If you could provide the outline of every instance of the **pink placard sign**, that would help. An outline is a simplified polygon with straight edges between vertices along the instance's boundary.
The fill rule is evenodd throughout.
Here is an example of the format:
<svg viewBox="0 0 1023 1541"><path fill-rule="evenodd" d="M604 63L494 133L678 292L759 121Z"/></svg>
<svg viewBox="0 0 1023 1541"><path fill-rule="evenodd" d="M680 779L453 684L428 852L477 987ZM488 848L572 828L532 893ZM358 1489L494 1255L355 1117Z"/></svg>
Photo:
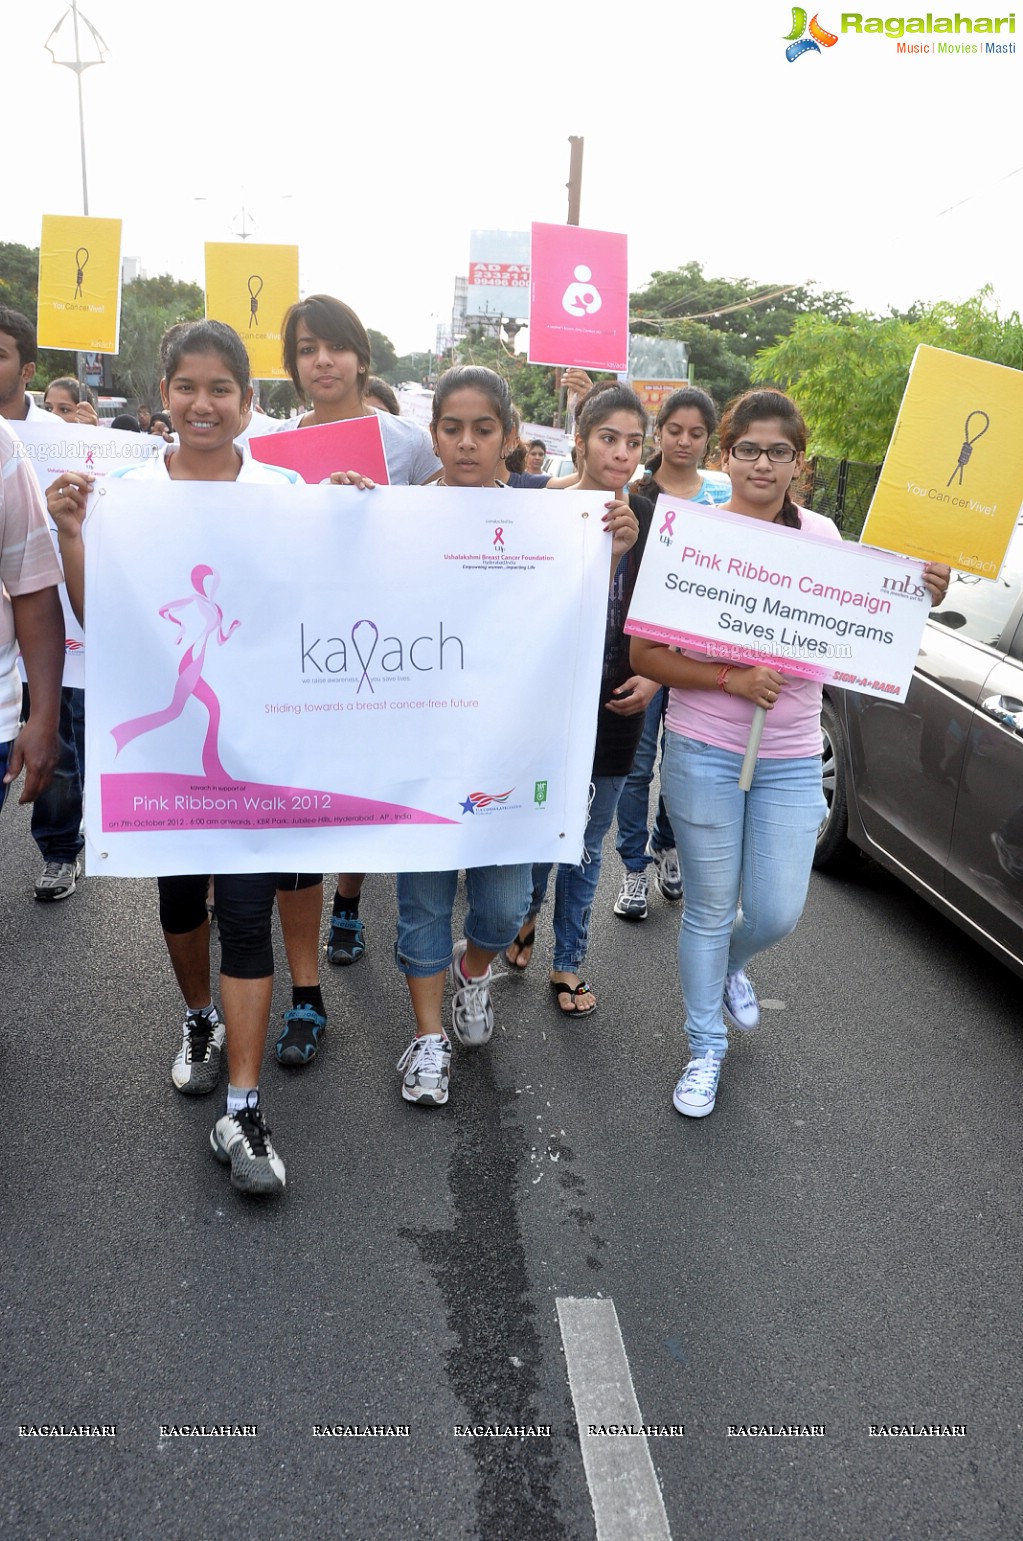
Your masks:
<svg viewBox="0 0 1023 1541"><path fill-rule="evenodd" d="M532 228L531 261L531 285L528 358L533 363L620 372L628 369L628 300L627 239L625 235L576 227L533 223Z"/></svg>
<svg viewBox="0 0 1023 1541"><path fill-rule="evenodd" d="M389 484L389 477L381 430L376 414L330 424L255 436L249 440L249 448L254 459L263 463L297 471L308 484L317 484L338 471L355 471L379 484Z"/></svg>

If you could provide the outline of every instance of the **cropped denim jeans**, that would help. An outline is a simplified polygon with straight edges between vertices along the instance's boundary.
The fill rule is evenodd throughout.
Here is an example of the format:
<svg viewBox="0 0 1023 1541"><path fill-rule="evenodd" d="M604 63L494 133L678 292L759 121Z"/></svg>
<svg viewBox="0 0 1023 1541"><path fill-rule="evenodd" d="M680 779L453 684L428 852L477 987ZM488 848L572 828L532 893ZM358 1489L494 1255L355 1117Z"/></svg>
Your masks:
<svg viewBox="0 0 1023 1541"><path fill-rule="evenodd" d="M750 792L742 792L738 785L742 756L669 731L662 768L662 787L677 842L685 888L685 912L678 944L679 970L692 1055L725 1054L727 1039L722 1010L725 975L743 968L755 954L779 942L794 930L805 903L818 828L825 813L820 756L796 759L758 758Z"/></svg>
<svg viewBox="0 0 1023 1541"><path fill-rule="evenodd" d="M459 875L457 871L397 874L398 921L395 959L405 976L425 978L445 971L452 959L452 919ZM465 874L468 905L463 934L484 952L498 953L515 939L528 908L532 867L527 863L467 869Z"/></svg>

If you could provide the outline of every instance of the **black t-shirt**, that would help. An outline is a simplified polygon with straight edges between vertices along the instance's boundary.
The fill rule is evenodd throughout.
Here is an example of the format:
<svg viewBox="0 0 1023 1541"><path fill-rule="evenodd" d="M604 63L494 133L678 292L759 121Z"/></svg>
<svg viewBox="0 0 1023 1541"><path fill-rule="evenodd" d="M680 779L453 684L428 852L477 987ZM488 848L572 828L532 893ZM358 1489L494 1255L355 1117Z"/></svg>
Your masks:
<svg viewBox="0 0 1023 1541"><path fill-rule="evenodd" d="M633 672L629 660L629 638L623 630L653 516L653 503L644 497L629 492L628 501L640 524L637 544L621 558L609 591L599 711L593 769L593 776L624 776L631 768L643 729L644 713L621 716L607 709L605 703Z"/></svg>

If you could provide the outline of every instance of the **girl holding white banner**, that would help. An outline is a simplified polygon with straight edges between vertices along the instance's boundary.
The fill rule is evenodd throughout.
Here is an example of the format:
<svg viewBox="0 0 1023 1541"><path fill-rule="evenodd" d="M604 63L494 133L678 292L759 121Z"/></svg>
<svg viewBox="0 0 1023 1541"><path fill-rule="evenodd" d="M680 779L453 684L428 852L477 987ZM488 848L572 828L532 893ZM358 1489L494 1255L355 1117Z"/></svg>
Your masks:
<svg viewBox="0 0 1023 1541"><path fill-rule="evenodd" d="M368 404L372 366L370 341L362 321L350 307L334 297L318 294L296 303L287 311L282 326L284 363L298 394L311 408L297 420L287 419L274 426L280 431L319 426L375 415L379 423L391 485L420 485L433 479L441 467L423 427L388 411L380 411ZM365 874L338 874L326 954L330 963L342 966L354 964L364 956L366 948L365 928L358 911ZM348 473L366 469L350 466L333 479L347 482Z"/></svg>
<svg viewBox="0 0 1023 1541"><path fill-rule="evenodd" d="M460 1045L477 1048L489 1041L495 1021L490 995L493 957L514 941L529 903L533 869L531 863L470 869L465 873L468 902L464 937L452 947L452 917L459 872L399 873L397 882L398 910L397 961L407 978L417 1032L398 1063L404 1100L430 1106L447 1102L452 1046L441 1021L445 983L450 978L452 989L452 1029ZM443 467L441 486L499 489L498 468L515 429L508 384L490 369L467 366L448 370L436 385L431 434ZM636 539L637 521L627 504L614 499L603 516L603 528L612 534L612 571Z"/></svg>
<svg viewBox="0 0 1023 1541"><path fill-rule="evenodd" d="M209 1139L216 1158L231 1167L231 1184L249 1193L273 1193L285 1187L285 1165L272 1144L259 1099L259 1075L267 1036L273 984L272 911L276 893L294 985L292 1009L287 1012L276 1057L284 1064L305 1064L314 1056L326 1019L318 978L321 874L217 874L216 909L221 941L221 992L225 1021L221 1024L211 998L207 898L209 874L158 878L161 923L172 965L186 1004L182 1040L171 1069L172 1084L189 1096L215 1091L226 1037L229 1078L226 1113L218 1119ZM160 388L179 442L157 458L115 475L130 479L215 482L253 481L287 487L300 480L295 472L258 464L236 440L252 395L246 351L234 329L214 320L175 327L161 348L166 376ZM210 714L203 754L203 771L209 778L220 770L218 749L219 703L201 675L207 646L228 641L231 633L215 601L216 573L200 565L192 573L193 593L161 611L185 636L183 614L198 616L200 633L184 653L172 701L164 709L122 725L115 731L119 751L134 739L176 720L194 696ZM67 472L47 490L48 508L58 527L69 592L84 620L82 518L92 478Z"/></svg>
<svg viewBox="0 0 1023 1541"><path fill-rule="evenodd" d="M632 672L624 626L654 509L649 499L624 492L640 461L647 424L646 411L631 388L613 383L595 386L584 399L577 416L576 457L580 472L576 490L610 493L614 501L607 506L621 519L623 535L609 591L600 702L582 863L557 865L553 922L555 945L550 984L563 1016L578 1017L591 1014L598 1004L592 988L580 977L587 951L592 905L600 877L602 848L642 734L646 709L658 686ZM519 973L527 966L535 941L535 921L545 898L552 864L534 864L529 911L515 941L507 951L505 960ZM625 528L633 536L626 549Z"/></svg>
<svg viewBox="0 0 1023 1541"><path fill-rule="evenodd" d="M753 665L633 637L630 654L636 670L670 687L662 789L681 858L686 907L677 949L691 1058L674 1090L673 1105L683 1115L702 1118L713 1110L727 1041L726 1021L747 1032L760 1025L759 1002L745 971L751 958L793 932L805 902L818 828L826 810L822 789L821 685L760 664ZM749 518L778 523L838 542L842 539L831 520L794 504L789 489L804 467L807 431L796 405L779 390L748 391L727 409L720 428L722 468L731 478L731 498L723 507ZM740 789L739 777L754 712L759 706L768 714L750 790ZM948 570L931 563L924 576L937 602L947 586Z"/></svg>

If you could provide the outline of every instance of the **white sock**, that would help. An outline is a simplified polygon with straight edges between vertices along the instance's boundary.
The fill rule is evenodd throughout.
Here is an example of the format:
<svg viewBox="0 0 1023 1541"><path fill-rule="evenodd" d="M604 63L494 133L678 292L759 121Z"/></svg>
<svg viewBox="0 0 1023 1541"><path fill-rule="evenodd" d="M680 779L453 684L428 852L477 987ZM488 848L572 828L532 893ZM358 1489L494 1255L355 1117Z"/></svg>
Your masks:
<svg viewBox="0 0 1023 1541"><path fill-rule="evenodd" d="M254 1092L253 1105L258 1106L259 1094L259 1086L252 1088L241 1088L229 1083L227 1094L227 1102L226 1109L228 1116L237 1113L249 1106Z"/></svg>

